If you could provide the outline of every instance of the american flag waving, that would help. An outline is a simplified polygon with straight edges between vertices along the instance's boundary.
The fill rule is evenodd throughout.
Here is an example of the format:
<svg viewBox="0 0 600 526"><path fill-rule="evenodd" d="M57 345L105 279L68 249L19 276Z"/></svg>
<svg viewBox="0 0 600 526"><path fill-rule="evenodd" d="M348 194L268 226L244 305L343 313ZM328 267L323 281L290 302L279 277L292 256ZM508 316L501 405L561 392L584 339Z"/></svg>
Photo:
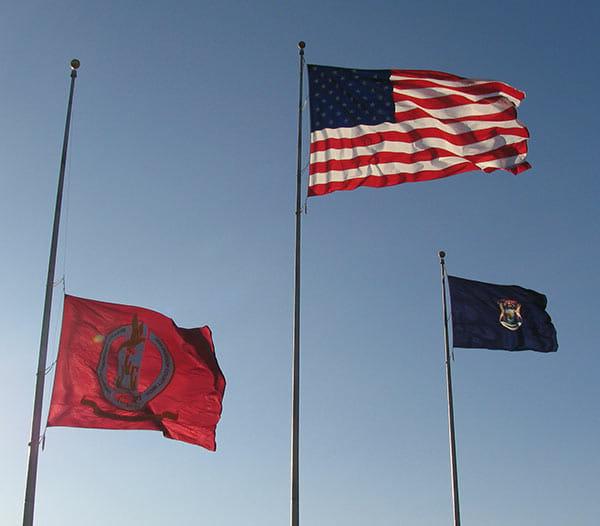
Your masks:
<svg viewBox="0 0 600 526"><path fill-rule="evenodd" d="M311 140L308 196L321 195L338 190L351 190L360 186L380 187L409 182L431 180L474 170L493 171L500 168L517 174L531 167L526 161L528 129L517 120L516 109L526 94L502 82L467 79L447 73L422 70L362 70L313 65L308 65L310 101Z"/></svg>

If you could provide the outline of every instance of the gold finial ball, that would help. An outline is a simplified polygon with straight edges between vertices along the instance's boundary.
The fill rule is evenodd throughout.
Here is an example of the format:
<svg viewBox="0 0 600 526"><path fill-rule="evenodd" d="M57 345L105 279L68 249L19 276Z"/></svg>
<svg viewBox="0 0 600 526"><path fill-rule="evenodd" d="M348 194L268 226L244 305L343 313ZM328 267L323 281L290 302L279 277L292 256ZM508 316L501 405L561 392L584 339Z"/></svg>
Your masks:
<svg viewBox="0 0 600 526"><path fill-rule="evenodd" d="M80 67L80 61L77 59L72 59L70 63L72 69L76 70L77 69Z"/></svg>
<svg viewBox="0 0 600 526"><path fill-rule="evenodd" d="M306 45L304 41L300 41L298 44L299 49L304 49Z"/></svg>

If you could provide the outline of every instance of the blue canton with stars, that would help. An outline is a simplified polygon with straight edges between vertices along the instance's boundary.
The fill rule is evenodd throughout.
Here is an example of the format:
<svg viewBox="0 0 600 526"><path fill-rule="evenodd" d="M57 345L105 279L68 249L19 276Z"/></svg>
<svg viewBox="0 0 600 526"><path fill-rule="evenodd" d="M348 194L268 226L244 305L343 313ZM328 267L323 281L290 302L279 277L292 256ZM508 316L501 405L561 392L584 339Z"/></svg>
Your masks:
<svg viewBox="0 0 600 526"><path fill-rule="evenodd" d="M308 65L311 132L327 128L352 127L362 124L369 125L374 125L386 122L395 122L394 113L394 103L392 97L392 86L390 79L391 70L363 70L314 65Z"/></svg>

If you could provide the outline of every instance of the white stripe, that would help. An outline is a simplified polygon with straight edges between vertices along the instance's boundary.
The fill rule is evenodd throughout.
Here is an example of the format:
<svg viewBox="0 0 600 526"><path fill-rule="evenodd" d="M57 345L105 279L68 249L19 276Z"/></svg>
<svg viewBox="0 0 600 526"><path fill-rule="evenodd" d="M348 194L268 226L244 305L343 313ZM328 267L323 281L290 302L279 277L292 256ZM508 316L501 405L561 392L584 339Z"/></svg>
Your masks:
<svg viewBox="0 0 600 526"><path fill-rule="evenodd" d="M520 164L526 160L527 153L519 155L482 162L475 163L480 169L489 168L509 168Z"/></svg>
<svg viewBox="0 0 600 526"><path fill-rule="evenodd" d="M435 118L444 119L466 118L474 116L492 115L514 107L512 103L504 98L491 104L484 104L476 103L440 109L434 109L424 108L411 101L405 101L395 102L395 111L400 112L409 111L418 108Z"/></svg>
<svg viewBox="0 0 600 526"><path fill-rule="evenodd" d="M450 157L446 158L407 164L403 163L385 163L374 165L369 165L347 170L331 170L325 173L311 174L309 177L309 186L334 182L340 182L372 176L376 176L380 177L388 175L405 174L416 174L423 171L443 171L448 168L465 162L465 160L459 157ZM492 167L495 168L509 168L518 164L525 159L526 154L476 164L480 169Z"/></svg>
<svg viewBox="0 0 600 526"><path fill-rule="evenodd" d="M476 155L491 151L506 145L518 143L527 140L523 137L512 135L502 135L490 139L466 145L456 145L440 138L427 138L409 143L393 141L384 141L371 145L340 149L331 148L324 151L318 151L310 154L310 163L322 162L332 160L343 160L352 159L361 156L372 155L383 152L406 153L410 154L433 148L440 148L460 156Z"/></svg>
<svg viewBox="0 0 600 526"><path fill-rule="evenodd" d="M327 172L316 174L310 174L309 181L309 185L320 184L327 182L336 182L371 176L381 176L399 174L413 174L427 170L443 170L454 165L464 163L464 159L457 157L447 157L449 158L437 159L413 163L382 163L374 165L368 165L346 170L331 170Z"/></svg>
<svg viewBox="0 0 600 526"><path fill-rule="evenodd" d="M513 103L515 107L518 107L521 101L518 99L504 92L498 91L482 94L468 94L456 89L439 87L417 88L411 89L394 87L393 92L402 95L406 95L422 99L437 98L447 96L455 96L459 95L473 102L500 96L509 100Z"/></svg>
<svg viewBox="0 0 600 526"><path fill-rule="evenodd" d="M468 132L493 128L499 128L498 133L502 133L502 128L517 128L524 129L524 127L518 120L496 121L465 121L448 124L443 123L438 120L431 118L421 118L417 119L391 123L383 123L375 125L360 125L352 127L326 128L311 132L311 143L328 139L341 139L346 138L351 139L361 137L365 135L387 132L409 132L427 128L436 128L443 132L453 135L457 135Z"/></svg>

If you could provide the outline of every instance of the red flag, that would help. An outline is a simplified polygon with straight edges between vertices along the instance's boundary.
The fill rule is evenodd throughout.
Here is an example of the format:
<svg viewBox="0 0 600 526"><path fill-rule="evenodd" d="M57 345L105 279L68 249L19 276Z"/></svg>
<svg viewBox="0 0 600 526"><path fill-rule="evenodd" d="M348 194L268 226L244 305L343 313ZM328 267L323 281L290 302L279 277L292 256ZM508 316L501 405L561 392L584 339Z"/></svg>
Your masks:
<svg viewBox="0 0 600 526"><path fill-rule="evenodd" d="M161 430L166 437L202 446L212 451L216 449L215 430L221 414L225 380L216 359L210 330L207 326L193 329L179 328L170 318L145 308L102 302L65 295L62 329L54 385L47 426L62 426L113 429L138 429Z"/></svg>

